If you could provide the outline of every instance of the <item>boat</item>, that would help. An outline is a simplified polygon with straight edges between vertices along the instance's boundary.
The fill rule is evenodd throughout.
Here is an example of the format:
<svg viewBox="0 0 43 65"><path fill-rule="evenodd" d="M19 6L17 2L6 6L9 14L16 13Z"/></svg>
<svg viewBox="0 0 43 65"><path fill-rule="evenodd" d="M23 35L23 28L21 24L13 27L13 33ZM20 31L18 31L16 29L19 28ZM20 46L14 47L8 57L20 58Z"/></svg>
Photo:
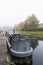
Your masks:
<svg viewBox="0 0 43 65"><path fill-rule="evenodd" d="M26 39L22 34L16 33L12 34L14 33L8 33L8 32L5 34L6 38L7 50L9 54L10 54L14 57L12 58L15 58L15 63L21 63L19 62L24 63L25 63L29 64L32 59L33 47L32 49L30 39ZM18 62L18 60L19 60L19 61Z"/></svg>

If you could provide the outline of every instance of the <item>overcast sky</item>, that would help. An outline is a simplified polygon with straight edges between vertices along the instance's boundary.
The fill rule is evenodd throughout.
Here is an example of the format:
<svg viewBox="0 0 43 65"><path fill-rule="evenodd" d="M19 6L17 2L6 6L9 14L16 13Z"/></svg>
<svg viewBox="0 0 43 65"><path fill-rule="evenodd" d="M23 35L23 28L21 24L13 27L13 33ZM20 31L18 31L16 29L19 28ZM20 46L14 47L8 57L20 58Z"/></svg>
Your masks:
<svg viewBox="0 0 43 65"><path fill-rule="evenodd" d="M0 26L4 26L8 25L13 26L16 24L17 24L22 21L26 20L27 17L33 14L35 14L38 19L40 22L41 23L43 23L43 0L0 0Z"/></svg>

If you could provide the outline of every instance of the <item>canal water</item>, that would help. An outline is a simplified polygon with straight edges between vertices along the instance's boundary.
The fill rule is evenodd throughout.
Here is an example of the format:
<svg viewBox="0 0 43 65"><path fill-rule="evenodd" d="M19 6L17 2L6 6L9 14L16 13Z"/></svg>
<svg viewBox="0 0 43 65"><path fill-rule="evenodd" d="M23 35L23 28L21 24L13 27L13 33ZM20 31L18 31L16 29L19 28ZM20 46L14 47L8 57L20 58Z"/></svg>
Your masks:
<svg viewBox="0 0 43 65"><path fill-rule="evenodd" d="M32 61L32 65L43 65L43 41L39 40L38 42L39 44L35 49L33 52Z"/></svg>

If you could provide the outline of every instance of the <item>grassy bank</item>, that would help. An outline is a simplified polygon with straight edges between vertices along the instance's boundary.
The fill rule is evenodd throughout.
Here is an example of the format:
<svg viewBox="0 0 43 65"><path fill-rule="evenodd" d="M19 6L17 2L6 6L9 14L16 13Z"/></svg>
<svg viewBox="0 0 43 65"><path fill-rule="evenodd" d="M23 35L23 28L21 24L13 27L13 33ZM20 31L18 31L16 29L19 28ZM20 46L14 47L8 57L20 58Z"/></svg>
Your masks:
<svg viewBox="0 0 43 65"><path fill-rule="evenodd" d="M21 31L21 33L25 35L34 36L38 38L38 39L42 39L43 41L43 31Z"/></svg>

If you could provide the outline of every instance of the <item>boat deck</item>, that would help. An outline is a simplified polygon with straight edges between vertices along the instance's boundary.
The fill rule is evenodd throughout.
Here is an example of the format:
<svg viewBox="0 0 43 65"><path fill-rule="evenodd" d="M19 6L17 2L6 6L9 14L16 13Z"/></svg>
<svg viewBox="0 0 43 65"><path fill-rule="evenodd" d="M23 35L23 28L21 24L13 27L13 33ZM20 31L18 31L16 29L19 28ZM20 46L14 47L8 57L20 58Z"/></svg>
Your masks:
<svg viewBox="0 0 43 65"><path fill-rule="evenodd" d="M30 42L28 41L14 41L16 42L12 42L12 49L18 52L25 52L30 50Z"/></svg>

